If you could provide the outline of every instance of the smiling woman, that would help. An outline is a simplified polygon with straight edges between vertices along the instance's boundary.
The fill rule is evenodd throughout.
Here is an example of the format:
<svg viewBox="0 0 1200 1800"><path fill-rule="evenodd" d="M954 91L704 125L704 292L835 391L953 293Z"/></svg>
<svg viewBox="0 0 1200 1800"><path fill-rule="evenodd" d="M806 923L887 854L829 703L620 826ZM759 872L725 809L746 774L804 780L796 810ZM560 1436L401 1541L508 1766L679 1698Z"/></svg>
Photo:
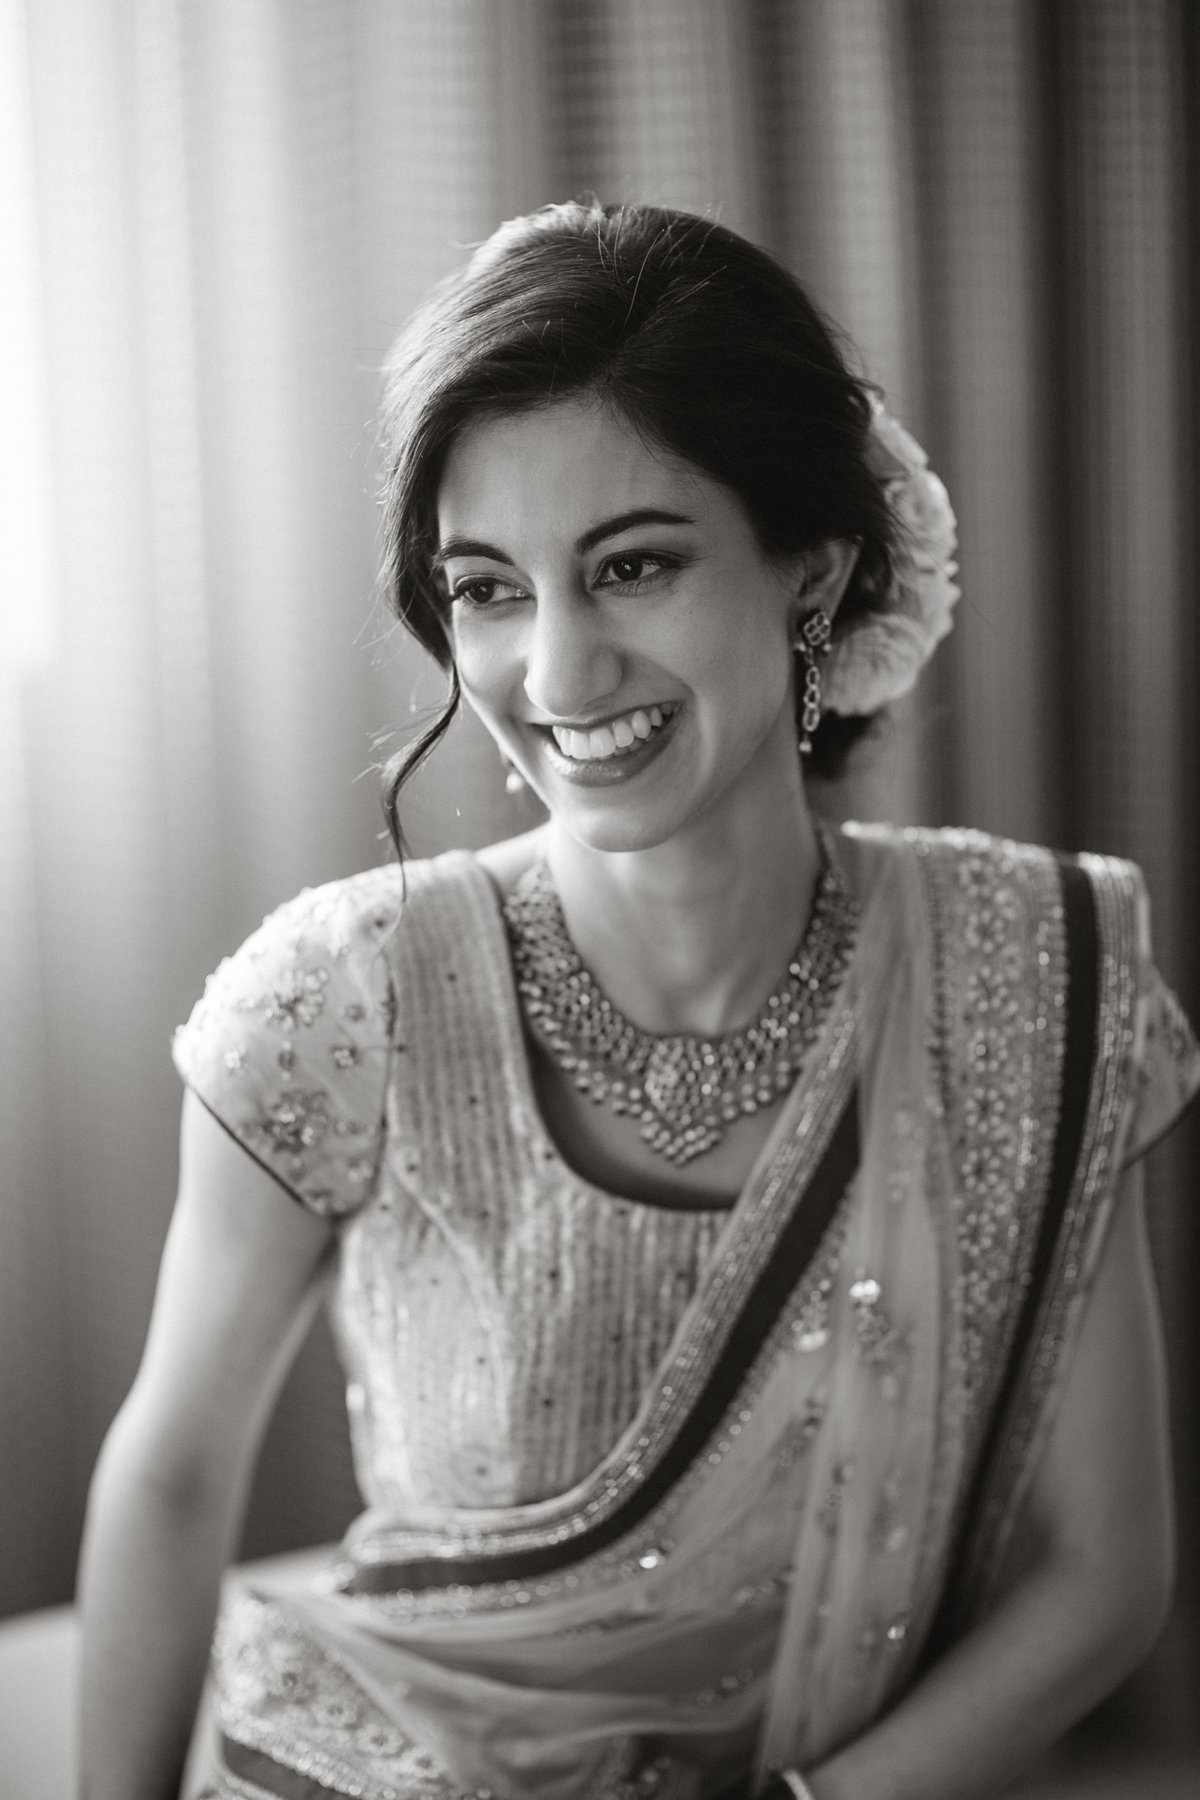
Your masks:
<svg viewBox="0 0 1200 1800"><path fill-rule="evenodd" d="M464 694L549 809L566 823L572 839L606 851L641 848L692 832L732 832L737 816L759 791L771 809L798 779L789 648L802 595L832 611L855 557L848 547L828 564L819 590L802 557L767 558L744 507L729 489L672 455L651 447L621 415L588 398L469 426L448 454L437 507L455 661Z"/></svg>
<svg viewBox="0 0 1200 1800"><path fill-rule="evenodd" d="M386 585L398 615L451 675L447 711L387 774L385 804L399 850L398 794L464 697L548 809L546 826L486 850L379 868L298 896L219 968L175 1046L187 1088L181 1188L144 1365L96 1473L85 1562L89 1800L144 1800L175 1791L217 1607L219 1576L268 1406L318 1289L330 1280L365 1510L320 1582L231 1587L218 1614L213 1680L218 1731L199 1785L227 1800L626 1800L811 1793L819 1800L967 1800L995 1792L1124 1674L1156 1635L1170 1589L1171 1537L1157 1324L1135 1163L1200 1086L1200 1050L1150 958L1144 886L1133 866L963 833L828 826L811 811L805 769L835 775L877 711L912 685L954 606L954 516L921 451L846 367L832 334L788 275L728 230L685 214L585 204L553 207L503 227L407 328L389 368Z"/></svg>
<svg viewBox="0 0 1200 1800"><path fill-rule="evenodd" d="M740 501L758 553L774 562L826 553L834 542L854 549L842 602L842 627L882 610L873 603L895 589L895 557L904 521L891 506L878 459L888 460L882 437L873 434L870 390L850 374L832 333L797 284L761 251L708 222L655 209L555 207L501 228L474 258L467 273L442 284L400 337L389 367L383 422L393 452L385 499L385 589L403 621L448 670L455 668L444 581L439 579L437 493L447 455L467 423L477 432L486 420L511 430L517 418L567 400L625 430L624 463L640 448L643 462L625 469L625 496L610 517L599 506L579 534L578 555L598 547L593 533L619 515L664 510L691 520L701 497L693 482L708 476L706 493ZM836 775L866 723L854 712L861 686L824 715L814 740L813 770ZM387 803L399 839L395 802L404 779L442 736L457 703L455 686L445 715L391 768ZM637 483L652 473L658 503ZM493 549L512 550L501 534L486 537Z"/></svg>

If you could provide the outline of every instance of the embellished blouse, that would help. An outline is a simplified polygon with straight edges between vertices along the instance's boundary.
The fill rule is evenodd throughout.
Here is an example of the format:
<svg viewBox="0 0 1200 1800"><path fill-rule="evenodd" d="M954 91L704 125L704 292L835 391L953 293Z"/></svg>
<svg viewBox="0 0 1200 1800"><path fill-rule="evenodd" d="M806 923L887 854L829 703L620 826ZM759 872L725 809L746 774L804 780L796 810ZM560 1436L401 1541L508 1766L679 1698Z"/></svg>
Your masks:
<svg viewBox="0 0 1200 1800"><path fill-rule="evenodd" d="M179 1072L224 1126L303 1206L340 1224L340 1265L332 1315L344 1365L357 1479L372 1507L510 1504L563 1490L595 1465L625 1425L664 1353L718 1236L727 1209L681 1211L630 1202L584 1181L563 1162L538 1113L497 890L473 855L454 851L429 863L384 867L304 893L275 912L215 974L173 1049Z"/></svg>
<svg viewBox="0 0 1200 1800"><path fill-rule="evenodd" d="M179 1074L228 1131L303 1206L338 1223L341 1243L333 1319L344 1365L357 1479L371 1507L510 1504L562 1491L598 1462L633 1413L714 1250L727 1209L675 1210L622 1199L579 1177L561 1157L538 1111L498 893L481 863L468 851L452 851L427 862L384 866L304 892L275 911L215 973L172 1047ZM944 1056L975 1079L956 1084L964 1149L962 1198L969 1364L982 1381L1009 1275L995 1251L1008 1193L1018 1191L1030 1095L1017 1070L1035 1070L1022 1040L1054 1029L1045 1012L1028 1017L1019 993L1025 961L1051 975L1052 906L1035 919L1003 865L1016 847L970 832L903 833L923 845L963 906L962 953L943 968ZM1200 1052L1178 1001L1153 968L1140 877L1136 1101L1125 1140L1129 1161L1154 1142L1200 1085ZM888 831L868 826L859 834L880 841Z"/></svg>

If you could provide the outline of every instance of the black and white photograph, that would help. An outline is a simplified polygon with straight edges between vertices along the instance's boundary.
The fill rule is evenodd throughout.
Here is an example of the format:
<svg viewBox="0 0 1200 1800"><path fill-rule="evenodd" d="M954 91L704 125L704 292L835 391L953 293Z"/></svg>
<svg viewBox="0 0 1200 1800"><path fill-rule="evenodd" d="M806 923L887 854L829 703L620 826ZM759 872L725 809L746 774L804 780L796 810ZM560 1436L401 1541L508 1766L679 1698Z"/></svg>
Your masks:
<svg viewBox="0 0 1200 1800"><path fill-rule="evenodd" d="M1195 1800L1200 1794L1200 1118L1200 8L1191 0L0 0L0 1800Z"/></svg>

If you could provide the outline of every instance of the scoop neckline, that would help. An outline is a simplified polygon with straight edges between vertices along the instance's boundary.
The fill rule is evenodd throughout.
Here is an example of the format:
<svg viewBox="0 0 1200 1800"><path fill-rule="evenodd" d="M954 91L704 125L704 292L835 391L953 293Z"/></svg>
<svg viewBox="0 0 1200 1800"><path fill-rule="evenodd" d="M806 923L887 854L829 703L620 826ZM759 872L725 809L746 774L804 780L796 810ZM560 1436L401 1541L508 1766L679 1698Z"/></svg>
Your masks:
<svg viewBox="0 0 1200 1800"><path fill-rule="evenodd" d="M538 1141L534 1152L541 1164L553 1166L585 1197L618 1207L651 1209L655 1213L702 1219L731 1219L769 1170L791 1135L785 1130L796 1083L783 1094L781 1109L737 1193L730 1200L709 1207L680 1206L613 1192L586 1178L570 1164L555 1141L539 1105L503 913L503 897L495 881L474 850L462 847L444 854L464 862L484 890L492 939L487 951L496 953L495 963L503 991L503 1027L519 1098ZM858 956L860 933L830 1005L837 1007ZM846 842L840 829L835 825L830 827L839 843ZM865 907L866 897L859 894L860 905Z"/></svg>

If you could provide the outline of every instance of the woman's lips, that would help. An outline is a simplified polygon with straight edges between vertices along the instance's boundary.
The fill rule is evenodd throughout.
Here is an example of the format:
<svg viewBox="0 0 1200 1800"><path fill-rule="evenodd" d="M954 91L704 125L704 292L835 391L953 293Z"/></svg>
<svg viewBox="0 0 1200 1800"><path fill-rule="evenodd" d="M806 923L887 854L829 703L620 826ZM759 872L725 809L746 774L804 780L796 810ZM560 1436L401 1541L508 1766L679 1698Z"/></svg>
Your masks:
<svg viewBox="0 0 1200 1800"><path fill-rule="evenodd" d="M548 760L557 773L576 784L589 786L613 784L628 779L654 760L671 738L680 708L674 702L631 711L586 732L560 727L537 727L538 732Z"/></svg>
<svg viewBox="0 0 1200 1800"><path fill-rule="evenodd" d="M632 750L638 742L648 741L672 714L675 708L668 703L663 706L656 704L631 710L592 728L575 728L555 725L547 728L563 755L578 762L605 760Z"/></svg>

